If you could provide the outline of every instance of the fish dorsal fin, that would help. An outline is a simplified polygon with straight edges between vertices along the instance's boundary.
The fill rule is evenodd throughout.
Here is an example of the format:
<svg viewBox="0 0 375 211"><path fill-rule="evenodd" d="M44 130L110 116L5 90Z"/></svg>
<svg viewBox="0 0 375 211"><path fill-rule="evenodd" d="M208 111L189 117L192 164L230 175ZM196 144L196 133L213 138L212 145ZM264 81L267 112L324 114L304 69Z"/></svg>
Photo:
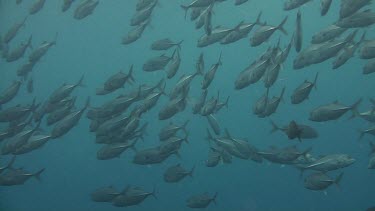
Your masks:
<svg viewBox="0 0 375 211"><path fill-rule="evenodd" d="M233 139L232 138L227 128L226 127L224 137L229 139Z"/></svg>

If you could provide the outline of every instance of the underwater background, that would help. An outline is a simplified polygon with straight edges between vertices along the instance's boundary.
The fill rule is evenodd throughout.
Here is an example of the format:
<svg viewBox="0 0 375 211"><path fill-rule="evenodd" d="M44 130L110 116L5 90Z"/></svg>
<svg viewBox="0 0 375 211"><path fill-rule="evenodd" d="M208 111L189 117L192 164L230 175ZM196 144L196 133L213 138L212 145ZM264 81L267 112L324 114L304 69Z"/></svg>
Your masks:
<svg viewBox="0 0 375 211"><path fill-rule="evenodd" d="M367 99L375 97L375 75L362 75L364 61L355 56L338 70L331 70L331 60L299 70L293 70L293 59L297 54L293 49L283 66L277 81L270 91L270 96L277 95L286 87L286 94L276 113L270 117L261 119L252 113L253 104L266 92L261 82L241 90L235 90L234 85L237 75L271 45L275 45L281 36L281 47L289 43L295 27L295 17L297 10L282 11L283 1L269 0L252 0L240 6L234 6L233 1L228 0L215 6L213 21L214 25L233 27L241 21L253 22L262 10L262 20L275 26L288 14L289 19L285 26L288 36L278 32L266 43L258 47L250 47L248 37L230 45L215 44L204 48L197 48L197 39L202 35L202 31L195 30L194 23L184 17L184 12L179 6L190 2L179 0L160 0L152 15L152 20L140 39L129 45L121 45L121 39L131 28L128 23L135 11L136 0L101 0L93 14L79 21L72 18L73 9L61 13L61 0L48 0L40 12L29 16L26 23L12 42L10 47L26 40L31 35L34 48L44 41L53 41L57 32L57 42L34 68L30 76L34 81L34 92L30 95L23 87L15 98L6 106L29 103L34 97L39 101L45 101L51 93L63 83L74 83L84 74L84 86L73 91L78 96L76 108L82 108L87 96L91 96L91 106L99 106L116 95L95 96L95 91L108 77L121 69L127 71L133 63L136 84L117 91L116 94L133 90L140 83L155 84L166 75L163 71L145 72L141 68L147 59L160 54L149 49L154 40L165 38L184 41L181 46L181 65L176 76L166 82L168 93L181 76L194 73L196 61L200 53L204 52L206 68L215 63L222 51L222 63L210 87L209 96L215 96L218 90L223 97L230 96L229 106L216 116L222 129L226 128L237 137L247 138L256 147L262 149L272 145L283 146L298 144L298 148L313 147L313 154L324 155L334 153L345 153L355 158L356 162L346 169L339 188L333 185L326 192L306 190L303 186L303 179L296 168L267 162L259 163L234 158L231 164L221 164L214 168L207 168L204 164L209 151L206 130L209 126L205 117L192 114L190 104L201 95L201 78L194 80L191 85L188 107L182 112L173 117L172 121L181 124L188 120L189 142L180 149L181 159L173 155L161 164L146 166L132 164L134 152L130 150L122 154L120 158L102 161L95 158L99 145L95 144L95 134L89 132L89 120L84 115L77 126L64 136L50 141L43 148L28 154L17 156L16 167L23 167L33 172L41 168L46 168L39 182L33 179L20 186L0 187L0 210L9 211L58 210L117 210L121 209L138 210L192 210L186 206L186 199L193 194L218 192L217 203L209 205L205 210L263 211L280 210L346 210L350 211L363 210L375 204L375 171L367 168L370 149L368 143L374 136L366 135L360 142L358 130L367 128L370 124L359 118L349 119L350 113L336 121L322 123L310 122L308 118L310 111L320 105L330 103L337 100L345 105L350 105L360 98L365 99L359 108L361 112L372 105ZM122 189L129 184L140 186L148 190L156 189L156 199L151 197L138 206L119 208L91 201L90 193L98 187L111 185ZM333 2L328 15L320 17L318 0L301 7L303 18L304 48L315 32L337 20L339 2ZM270 134L270 119L280 124L286 124L291 120L312 125L319 133L319 138L301 142L291 142L281 132ZM25 1L17 6L14 1L2 0L0 6L0 34L4 34L15 23L25 18L33 1ZM168 100L163 96L156 106L141 118L142 122L148 122L147 134L143 141L137 142L136 149L142 149L159 144L157 134L170 120L158 121L158 111ZM313 80L317 71L320 75L316 89L311 92L310 99L299 105L292 105L289 100L293 90L306 79ZM164 183L162 176L166 168L179 162L188 168L196 166L194 175L176 184ZM17 80L16 71L28 57L9 63L4 60L0 61L0 90L5 89L12 81ZM367 38L375 37L375 30L367 30ZM3 166L9 158L3 155L0 161ZM51 129L42 125L46 133Z"/></svg>

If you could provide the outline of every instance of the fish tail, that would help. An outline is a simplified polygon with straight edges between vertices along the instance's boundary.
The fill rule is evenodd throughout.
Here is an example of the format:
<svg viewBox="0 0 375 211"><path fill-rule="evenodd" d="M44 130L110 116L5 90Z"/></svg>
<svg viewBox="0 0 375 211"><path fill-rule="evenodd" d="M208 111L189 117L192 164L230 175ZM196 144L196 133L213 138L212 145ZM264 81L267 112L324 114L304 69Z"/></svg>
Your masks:
<svg viewBox="0 0 375 211"><path fill-rule="evenodd" d="M344 174L343 172L339 174L334 181L334 182L340 189L340 183Z"/></svg>
<svg viewBox="0 0 375 211"><path fill-rule="evenodd" d="M35 178L36 179L39 181L41 181L41 176L40 178L41 174L45 171L45 168L44 168L40 170L33 175Z"/></svg>
<svg viewBox="0 0 375 211"><path fill-rule="evenodd" d="M128 77L130 80L130 81L134 83L135 81L133 74L133 64L132 64L129 71L128 76Z"/></svg>
<svg viewBox="0 0 375 211"><path fill-rule="evenodd" d="M188 10L189 8L189 6L181 5L181 8L185 11L185 15L184 16L186 20Z"/></svg>
<svg viewBox="0 0 375 211"><path fill-rule="evenodd" d="M358 113L357 107L359 106L362 101L362 98L361 98L358 100L350 107L353 113Z"/></svg>
<svg viewBox="0 0 375 211"><path fill-rule="evenodd" d="M188 139L189 137L189 132L186 132L183 142L184 141L187 143L189 143Z"/></svg>
<svg viewBox="0 0 375 211"><path fill-rule="evenodd" d="M181 50L181 44L185 41L183 40L182 40L176 44L179 50Z"/></svg>
<svg viewBox="0 0 375 211"><path fill-rule="evenodd" d="M151 194L155 199L158 199L156 195L156 187L154 184L153 190Z"/></svg>
<svg viewBox="0 0 375 211"><path fill-rule="evenodd" d="M193 174L196 166L194 165L192 169L190 171L188 175L191 177L193 177Z"/></svg>
<svg viewBox="0 0 375 211"><path fill-rule="evenodd" d="M317 90L317 82L319 74L319 72L317 72L313 83L314 89Z"/></svg>
<svg viewBox="0 0 375 211"><path fill-rule="evenodd" d="M92 98L88 97L87 97L85 105L83 109L85 110L86 109L89 107L90 107L90 99Z"/></svg>
<svg viewBox="0 0 375 211"><path fill-rule="evenodd" d="M216 192L212 199L213 203L216 205L217 204L216 200L218 193L219 192Z"/></svg>
<svg viewBox="0 0 375 211"><path fill-rule="evenodd" d="M165 86L166 82L165 84L165 79L163 79L165 78L161 79L155 87L159 89L161 91L165 88L166 84Z"/></svg>
<svg viewBox="0 0 375 211"><path fill-rule="evenodd" d="M283 27L286 22L288 18L288 16L286 16L283 20L277 27L278 31L279 30L286 35L288 35L288 33Z"/></svg>
<svg viewBox="0 0 375 211"><path fill-rule="evenodd" d="M358 140L362 140L362 139L366 133L366 131L364 130L358 130L358 131L360 134Z"/></svg>
<svg viewBox="0 0 375 211"><path fill-rule="evenodd" d="M181 129L185 132L183 133L188 134L188 131L186 129L187 126L190 121L191 120L186 120L185 122L181 127Z"/></svg>
<svg viewBox="0 0 375 211"><path fill-rule="evenodd" d="M356 30L354 31L345 38L345 42L350 43L352 43L354 38L356 35L358 31L359 30Z"/></svg>
<svg viewBox="0 0 375 211"><path fill-rule="evenodd" d="M84 76L83 74L78 82L77 82L76 86L85 87L84 83L83 85Z"/></svg>
<svg viewBox="0 0 375 211"><path fill-rule="evenodd" d="M224 105L228 110L228 107L230 96L228 96L224 104Z"/></svg>
<svg viewBox="0 0 375 211"><path fill-rule="evenodd" d="M221 60L222 56L222 52L221 50L217 64L218 65L222 65L222 61Z"/></svg>
<svg viewBox="0 0 375 211"><path fill-rule="evenodd" d="M282 99L283 101L283 97L285 93L286 87L283 87L282 91L279 98L281 102Z"/></svg>
<svg viewBox="0 0 375 211"><path fill-rule="evenodd" d="M270 122L273 128L272 129L270 132L271 133L273 133L281 129L276 125L276 123L274 121L270 120Z"/></svg>
<svg viewBox="0 0 375 211"><path fill-rule="evenodd" d="M261 24L261 21L262 12L261 10L258 14L257 18L255 22L255 24L258 24L256 25Z"/></svg>
<svg viewBox="0 0 375 211"><path fill-rule="evenodd" d="M28 40L27 46L32 49L33 49L32 42L32 36L31 34Z"/></svg>

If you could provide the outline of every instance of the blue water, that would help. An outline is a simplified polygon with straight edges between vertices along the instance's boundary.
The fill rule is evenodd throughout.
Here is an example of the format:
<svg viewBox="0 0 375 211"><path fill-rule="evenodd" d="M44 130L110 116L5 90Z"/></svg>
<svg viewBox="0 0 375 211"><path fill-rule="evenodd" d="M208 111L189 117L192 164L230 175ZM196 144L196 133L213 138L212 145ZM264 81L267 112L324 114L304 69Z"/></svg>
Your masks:
<svg viewBox="0 0 375 211"><path fill-rule="evenodd" d="M278 32L266 43L256 48L250 48L249 38L225 46L217 44L204 48L196 48L196 41L205 31L195 29L194 22L184 19L184 14L179 5L188 1L162 0L153 12L151 26L146 29L141 39L130 45L121 45L121 38L131 29L130 20L135 11L136 0L101 0L93 15L79 21L72 18L77 2L65 13L60 12L61 1L49 0L39 13L28 17L26 24L11 43L11 49L27 39L32 33L34 49L44 41L52 41L58 32L57 42L34 68L32 75L35 84L33 94L28 94L24 85L16 98L5 106L29 103L34 97L41 102L46 100L51 93L63 83L74 83L84 74L85 87L76 89L72 96L78 96L77 108L83 106L86 97L91 96L93 106L99 106L120 93L135 89L136 85L126 87L122 90L106 96L95 96L95 91L108 77L121 69L127 72L130 65L134 63L136 84L154 84L166 75L163 71L152 73L142 71L142 65L148 59L161 53L150 50L151 42L168 37L175 41L184 40L181 53L182 61L179 71L173 79L167 81L168 93L182 75L194 73L196 60L203 51L207 70L217 59L222 51L222 65L209 89L209 98L219 91L222 98L230 96L229 109L224 109L216 116L222 128L228 128L235 137L246 138L260 150L272 145L282 146L297 145L300 150L312 146L314 155L323 155L337 153L347 153L356 159L355 165L329 174L335 176L344 171L344 177L339 188L332 186L325 193L305 189L298 170L289 166L283 166L265 161L261 164L246 160L234 159L232 164L208 168L204 164L208 154L208 143L205 139L208 124L205 118L191 113L191 104L200 94L200 76L194 80L191 86L188 109L172 118L173 122L181 124L189 119L190 144L183 144L180 159L173 155L160 165L144 166L131 164L135 152L129 150L122 154L121 158L104 161L96 160L96 151L101 147L95 143L95 135L89 132L89 120L84 116L76 127L63 137L49 142L41 149L17 157L15 166L33 172L45 167L41 182L32 179L20 186L0 187L0 209L9 211L64 210L190 210L186 205L186 199L192 195L207 192L211 194L218 192L217 204L212 204L204 210L218 211L273 210L363 210L375 204L375 171L367 169L369 148L367 143L374 138L367 134L359 143L357 130L368 128L370 124L361 119L347 120L349 114L336 121L324 123L316 123L308 120L309 112L318 106L338 100L348 106L360 98L365 99L358 110L365 111L371 107L367 99L374 96L375 84L375 75L362 75L362 66L366 63L357 56L338 70L331 70L331 60L299 70L293 70L292 63L297 53L292 50L270 94L278 96L282 88L286 86L286 95L277 112L269 118L261 119L252 114L252 105L264 94L265 89L262 81L240 91L234 89L234 82L239 72L252 62L281 36L282 47L288 44L294 29L297 10L287 12L282 10L284 2L271 0L252 0L236 8L232 0L216 5L212 24L232 27L242 20L253 22L259 11L263 12L262 20L275 26L288 14L289 19L285 27L290 35L286 36ZM94 203L89 195L95 188L112 185L120 190L129 184L139 186L151 191L155 186L157 199L150 197L140 205L127 208L117 208L105 203ZM307 47L314 32L327 26L338 18L339 2L334 2L327 16L320 18L319 1L302 6L304 38L302 46ZM292 120L310 125L319 131L319 138L298 143L290 140L282 133L269 134L271 127L269 119L283 125ZM4 34L15 23L20 21L26 16L33 1L25 1L17 6L14 1L6 0L0 4L0 34ZM148 135L136 145L138 150L159 145L157 134L170 120L158 121L158 110L169 101L163 96L157 106L142 116L142 123L149 122ZM309 100L299 105L292 105L289 100L293 90L306 79L312 81L317 71L321 74L316 89L312 91ZM168 184L163 181L163 173L168 167L181 162L187 169L197 165L193 178L187 178L176 184ZM16 70L28 59L29 49L23 59L10 63L0 60L0 90L5 89L12 81L17 79ZM367 38L375 38L373 28L368 28ZM9 158L3 155L1 163L6 163ZM44 130L48 133L52 128L43 125Z"/></svg>

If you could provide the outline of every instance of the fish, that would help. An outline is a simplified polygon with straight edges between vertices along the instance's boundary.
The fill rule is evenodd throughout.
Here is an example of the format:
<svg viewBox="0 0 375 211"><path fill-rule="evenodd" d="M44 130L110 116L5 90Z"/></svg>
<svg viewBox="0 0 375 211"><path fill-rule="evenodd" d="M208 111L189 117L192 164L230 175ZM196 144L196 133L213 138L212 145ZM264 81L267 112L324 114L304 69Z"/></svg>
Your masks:
<svg viewBox="0 0 375 211"><path fill-rule="evenodd" d="M309 98L312 88L315 88L315 90L317 86L317 82L319 74L317 71L315 78L313 82L310 82L306 80L300 85L295 89L291 97L291 103L294 104L299 104Z"/></svg>
<svg viewBox="0 0 375 211"><path fill-rule="evenodd" d="M171 39L167 38L163 39L161 39L156 41L152 43L151 48L153 50L167 50L171 48L171 47L178 46L176 47L181 48L181 44L183 43L183 40L182 40L178 42L177 43L172 41Z"/></svg>
<svg viewBox="0 0 375 211"><path fill-rule="evenodd" d="M217 0L195 0L188 5L181 5L181 7L185 12L185 19L187 14L187 13L190 8L203 7L207 7L215 2Z"/></svg>
<svg viewBox="0 0 375 211"><path fill-rule="evenodd" d="M204 26L205 32L208 36L211 35L212 31L212 18L213 8L214 4L213 3L205 10L208 11L203 13L205 13L204 20Z"/></svg>
<svg viewBox="0 0 375 211"><path fill-rule="evenodd" d="M190 20L193 21L197 19L202 13L206 8L204 7L198 7L196 8L192 8L190 16Z"/></svg>
<svg viewBox="0 0 375 211"><path fill-rule="evenodd" d="M20 81L13 81L12 84L0 93L0 109L1 107L1 106L9 102L13 99L15 98L19 91L22 84L22 82Z"/></svg>
<svg viewBox="0 0 375 211"><path fill-rule="evenodd" d="M56 45L57 41L57 37L58 35L56 32L55 37L55 39L53 41L49 42L45 41L35 49L29 54L29 63L35 63L39 61L49 50L52 46Z"/></svg>
<svg viewBox="0 0 375 211"><path fill-rule="evenodd" d="M277 79L278 78L281 67L281 65L277 63L273 64L271 64L267 69L264 75L264 82L265 88L271 88L269 87L273 86Z"/></svg>
<svg viewBox="0 0 375 211"><path fill-rule="evenodd" d="M253 114L258 115L263 115L263 114L265 111L267 107L269 99L268 97L269 91L269 89L267 89L266 93L260 98L257 100L253 107Z"/></svg>
<svg viewBox="0 0 375 211"><path fill-rule="evenodd" d="M200 74L201 75L203 75L205 67L204 59L204 55L205 54L201 53L196 63L196 72Z"/></svg>
<svg viewBox="0 0 375 211"><path fill-rule="evenodd" d="M278 26L267 26L269 25L262 26L257 30L255 31L253 35L250 39L250 44L253 48L254 47L261 45L264 42L268 40L274 33L275 32L279 30L286 35L287 35L287 32L283 27L286 22L288 18L288 16L286 16Z"/></svg>
<svg viewBox="0 0 375 211"><path fill-rule="evenodd" d="M54 128L52 130L51 134L51 138L54 139L58 138L64 135L70 131L73 127L77 125L80 119L84 112L89 106L90 102L90 98L88 97L86 101L85 105L82 109L71 113L67 116L55 124Z"/></svg>
<svg viewBox="0 0 375 211"><path fill-rule="evenodd" d="M360 103L361 103L362 99L357 100L354 104L350 106L346 106L339 104L338 100L333 102L333 103L325 105L320 106L311 111L310 114L309 120L317 122L322 122L335 120L339 118L347 112L351 110L351 111L356 110Z"/></svg>
<svg viewBox="0 0 375 211"><path fill-rule="evenodd" d="M218 69L222 64L221 59L222 54L220 52L220 55L217 63L213 64L210 69L210 70L205 73L203 77L202 86L201 88L203 89L207 89L209 87L213 80Z"/></svg>
<svg viewBox="0 0 375 211"><path fill-rule="evenodd" d="M129 72L126 74L121 71L109 77L105 82L102 88L97 89L96 94L103 94L102 89L104 89L104 92L105 94L110 93L116 91L116 90L124 87L126 83L127 82L131 83L135 82L135 80L133 74L133 65L131 65Z"/></svg>
<svg viewBox="0 0 375 211"><path fill-rule="evenodd" d="M38 0L30 7L29 12L30 15L33 15L39 12L43 7L46 1L47 0Z"/></svg>
<svg viewBox="0 0 375 211"><path fill-rule="evenodd" d="M357 32L358 31L355 31L350 34L343 40L334 40L320 44L314 44L305 49L299 53L293 62L293 68L296 69L300 69L304 68L313 64L318 64L323 62L331 58L336 56L343 48L347 46L347 44L352 42Z"/></svg>
<svg viewBox="0 0 375 211"><path fill-rule="evenodd" d="M359 130L360 135L359 140L363 138L365 134L367 134L375 136L375 126L373 126L369 128L364 130Z"/></svg>
<svg viewBox="0 0 375 211"><path fill-rule="evenodd" d="M182 164L178 164L168 168L164 173L163 177L165 182L170 183L176 183L180 181L186 177L187 176L193 177L193 175L195 167L194 167L189 171L185 170L181 165Z"/></svg>
<svg viewBox="0 0 375 211"><path fill-rule="evenodd" d="M347 31L347 28L342 28L334 24L332 24L319 31L312 36L311 44L318 44L326 42L337 38L346 31Z"/></svg>
<svg viewBox="0 0 375 211"><path fill-rule="evenodd" d="M286 88L284 87L282 90L280 95L278 96L280 97L275 97L275 96L268 100L268 102L265 111L260 115L257 116L263 116L267 117L270 116L275 113L280 103L283 99L283 98L285 91Z"/></svg>
<svg viewBox="0 0 375 211"><path fill-rule="evenodd" d="M343 0L342 2L341 0L340 11L339 10L340 19L342 19L348 17L354 14L363 7L368 5L371 4L371 0Z"/></svg>
<svg viewBox="0 0 375 211"><path fill-rule="evenodd" d="M375 52L374 54L375 46L375 40L371 40L369 41L365 41L362 46L360 50L360 58L363 59L371 59L375 58Z"/></svg>
<svg viewBox="0 0 375 211"><path fill-rule="evenodd" d="M284 3L284 7L282 8L286 11L295 9L302 6L303 5L313 0L287 0Z"/></svg>
<svg viewBox="0 0 375 211"><path fill-rule="evenodd" d="M312 147L308 148L307 149L303 151L299 151L296 146L288 146L280 149L275 147L270 147L270 149L269 150L261 151L258 152L261 156L271 162L281 164L293 164L297 159L301 157L305 157L312 149Z"/></svg>
<svg viewBox="0 0 375 211"><path fill-rule="evenodd" d="M126 192L126 191L127 189L124 190L125 192L119 192L112 186L108 186L106 187L102 187L97 189L93 191L90 195L91 200L97 202L110 202L115 198L120 195Z"/></svg>
<svg viewBox="0 0 375 211"><path fill-rule="evenodd" d="M370 59L372 60L369 60L365 66L364 65L362 73L366 75L369 74L374 73L375 71L375 59Z"/></svg>
<svg viewBox="0 0 375 211"><path fill-rule="evenodd" d="M84 76L82 76L77 83L72 85L66 84L65 83L57 89L50 95L49 100L50 103L53 104L57 103L68 97L75 89L76 87L80 87L84 86L83 83Z"/></svg>
<svg viewBox="0 0 375 211"><path fill-rule="evenodd" d="M249 1L247 0L235 0L235 5L238 6L243 4Z"/></svg>
<svg viewBox="0 0 375 211"><path fill-rule="evenodd" d="M294 39L294 44L296 52L300 52L302 47L303 36L302 33L302 25L301 14L300 9L297 14L296 27Z"/></svg>
<svg viewBox="0 0 375 211"><path fill-rule="evenodd" d="M341 50L338 54L335 60L333 61L332 66L333 69L337 69L343 65L351 58L355 55L354 54L357 50L363 41L364 41L366 33L363 33L362 37L361 37L360 41L354 44L349 45Z"/></svg>
<svg viewBox="0 0 375 211"><path fill-rule="evenodd" d="M312 190L324 190L326 189L333 184L339 185L340 181L342 180L343 174L342 172L340 175L338 175L334 180L325 173L319 172L316 173L313 173L307 177L305 178L304 183L305 188Z"/></svg>
<svg viewBox="0 0 375 211"><path fill-rule="evenodd" d="M45 170L44 168L34 173L29 173L22 169L10 169L6 172L4 174L0 175L0 186L10 186L21 185L23 184L31 178L35 178L36 179L39 181L41 180L40 176Z"/></svg>
<svg viewBox="0 0 375 211"><path fill-rule="evenodd" d="M231 140L236 148L243 157L242 158L250 159L258 163L260 163L263 161L262 157L258 152L259 150L254 146L249 143L250 142L246 140L242 140L237 138L233 138L231 134L229 133L228 129L225 129L225 134L224 138L227 138Z"/></svg>
<svg viewBox="0 0 375 211"><path fill-rule="evenodd" d="M228 44L233 43L241 39L245 38L256 25L262 25L261 21L260 23L260 17L261 19L262 12L260 12L257 17L256 21L254 23L246 24L242 22L240 23L243 23L236 26L238 27L235 28L220 41L220 44Z"/></svg>
<svg viewBox="0 0 375 211"><path fill-rule="evenodd" d="M359 28L371 26L373 24L375 24L375 13L374 13L370 9L355 13L352 15L348 17L343 18L336 22L335 25L336 25L343 28Z"/></svg>
<svg viewBox="0 0 375 211"><path fill-rule="evenodd" d="M192 208L205 208L212 202L216 204L216 199L218 194L217 191L213 197L209 196L208 193L201 194L195 195L192 196L187 199L186 204L187 202L187 207Z"/></svg>
<svg viewBox="0 0 375 211"><path fill-rule="evenodd" d="M118 143L108 144L99 149L97 153L97 159L100 160L107 160L115 158L119 158L122 153L126 150L130 148L135 149L134 147L137 141L135 140L136 141L122 143Z"/></svg>
<svg viewBox="0 0 375 211"><path fill-rule="evenodd" d="M220 126L216 118L211 114L207 116L206 117L211 128L212 128L216 135L219 135L221 130L220 127Z"/></svg>
<svg viewBox="0 0 375 211"><path fill-rule="evenodd" d="M219 91L216 98L215 97L211 97L205 104L202 108L200 114L203 116L207 116L214 113L216 107L218 103L219 97Z"/></svg>
<svg viewBox="0 0 375 211"><path fill-rule="evenodd" d="M35 112L39 105L36 104L36 100L34 99L31 105L18 105L1 110L0 111L0 122L9 122L21 119L28 116L31 112Z"/></svg>
<svg viewBox="0 0 375 211"><path fill-rule="evenodd" d="M301 171L308 170L308 169L323 172L327 172L344 168L349 166L353 164L356 160L349 155L345 154L330 154L332 155L327 155L322 157L318 159L314 162L310 164L304 165L298 165L298 167Z"/></svg>
<svg viewBox="0 0 375 211"><path fill-rule="evenodd" d="M25 78L27 78L28 74L32 71L36 63L34 62L27 62L27 63L23 65L19 68L17 70L17 76Z"/></svg>
<svg viewBox="0 0 375 211"><path fill-rule="evenodd" d="M16 149L13 153L14 155L18 155L28 153L35 150L40 148L43 146L50 140L51 136L49 135L33 135L28 139L27 143Z"/></svg>
<svg viewBox="0 0 375 211"><path fill-rule="evenodd" d="M97 0L87 0L85 1L84 1L79 5L78 6L74 12L74 16L73 17L77 20L81 20L92 14L99 3L99 1Z"/></svg>
<svg viewBox="0 0 375 211"><path fill-rule="evenodd" d="M28 93L32 93L34 89L33 83L33 79L31 77L28 81L27 86L27 91Z"/></svg>
<svg viewBox="0 0 375 211"><path fill-rule="evenodd" d="M321 0L320 7L321 16L325 16L328 12L331 6L332 2L332 0Z"/></svg>
<svg viewBox="0 0 375 211"><path fill-rule="evenodd" d="M23 43L18 47L14 50L9 52L7 55L6 61L9 62L13 62L18 60L23 57L27 49L32 47L31 44L32 39L32 35L30 35L28 40L27 43Z"/></svg>
<svg viewBox="0 0 375 211"><path fill-rule="evenodd" d="M187 120L180 126L176 125L171 122L166 126L161 129L158 135L160 141L165 141L172 137L176 135L177 132L181 130L186 134L188 134L187 130L186 128L189 122L189 120Z"/></svg>
<svg viewBox="0 0 375 211"><path fill-rule="evenodd" d="M178 49L176 49L176 53L175 55L170 62L168 66L166 71L167 73L167 78L169 79L173 78L176 74L179 68L181 63L181 59L180 54Z"/></svg>
<svg viewBox="0 0 375 211"><path fill-rule="evenodd" d="M62 13L63 12L66 12L71 6L74 1L75 0L64 0L63 4L61 8Z"/></svg>
<svg viewBox="0 0 375 211"><path fill-rule="evenodd" d="M158 0L156 0L147 7L143 9L136 12L133 16L130 21L130 25L132 26L136 26L141 24L148 19L149 19L155 7L158 3Z"/></svg>
<svg viewBox="0 0 375 211"><path fill-rule="evenodd" d="M147 192L142 189L138 187L128 187L126 191L123 191L126 193L121 194L113 199L112 202L113 205L117 207L121 207L132 206L137 205L143 202L149 196L153 196L156 200L156 194L155 196L156 191L154 187L154 190L151 192Z"/></svg>
<svg viewBox="0 0 375 211"><path fill-rule="evenodd" d="M151 3L153 3L157 0L138 0L136 6L136 10L139 11L146 8L147 7L151 5L153 4Z"/></svg>
<svg viewBox="0 0 375 211"><path fill-rule="evenodd" d="M128 32L126 36L123 37L121 42L123 45L127 45L132 43L136 41L141 38L142 35L144 31L149 24L150 23L150 19L147 19L147 20L140 24L135 28L134 28Z"/></svg>
<svg viewBox="0 0 375 211"><path fill-rule="evenodd" d="M144 64L143 67L143 71L150 72L161 70L163 70L167 65L173 58L175 53L173 53L170 57L163 54L160 55L147 60Z"/></svg>
<svg viewBox="0 0 375 211"><path fill-rule="evenodd" d="M205 165L208 167L214 167L218 165L221 160L221 153L216 149L212 147L211 146L209 153L208 158L205 162Z"/></svg>
<svg viewBox="0 0 375 211"><path fill-rule="evenodd" d="M27 20L28 16L26 17L20 22L13 25L6 33L3 38L3 42L6 44L8 43L15 38L18 33L18 32L25 24Z"/></svg>
<svg viewBox="0 0 375 211"><path fill-rule="evenodd" d="M318 132L313 128L307 125L301 124L297 124L297 128L299 129L299 136L301 140L304 139L314 139L319 137ZM270 123L271 123L273 128L270 132L271 133L273 133L279 130L282 131L288 135L287 133L289 132L288 130L289 126L286 126L280 127L275 123L271 120Z"/></svg>
<svg viewBox="0 0 375 211"><path fill-rule="evenodd" d="M207 88L206 90L203 90L200 97L198 99L193 106L193 114L197 114L200 113L201 110L206 101L207 96L208 92Z"/></svg>

